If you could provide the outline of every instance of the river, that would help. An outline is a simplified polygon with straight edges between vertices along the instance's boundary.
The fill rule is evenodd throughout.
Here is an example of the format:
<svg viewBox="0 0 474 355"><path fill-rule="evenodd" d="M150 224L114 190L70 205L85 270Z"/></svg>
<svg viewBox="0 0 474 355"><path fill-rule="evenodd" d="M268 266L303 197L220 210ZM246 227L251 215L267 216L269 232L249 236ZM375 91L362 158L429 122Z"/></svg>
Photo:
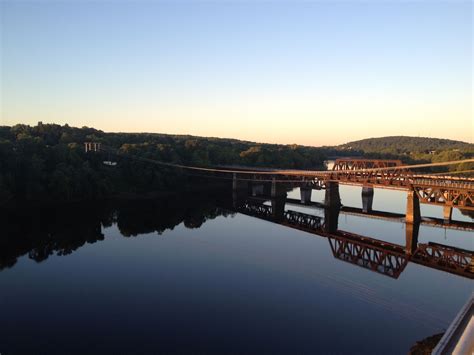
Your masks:
<svg viewBox="0 0 474 355"><path fill-rule="evenodd" d="M469 274L463 271L449 272L429 259L424 264L396 253L407 244L406 224L401 220L372 218L358 214L338 212L335 229L351 233L343 236L330 237L298 229L245 212L237 205L230 189L220 189L212 192L182 193L155 200L102 203L36 210L3 212L0 221L3 229L0 235L0 351L1 355L23 353L48 354L131 353L135 354L156 353L324 353L405 354L417 341L444 331L474 289ZM420 224L417 245L434 243L472 255L474 236L471 230L459 230L424 224ZM386 264L375 266L363 258L352 258L338 253L337 246L348 240L350 245L383 251L386 243L398 245L386 257L401 263L392 267ZM407 193L375 189L373 210L404 214ZM360 187L340 186L340 196L344 206L362 207ZM285 203L283 209L318 217L324 222L325 209L301 205ZM422 215L442 218L442 210L437 207L422 205ZM453 220L474 223L473 218L454 210ZM312 191L312 202L324 200L324 191ZM255 205L273 206L270 200L261 198L251 202ZM299 188L288 192L288 198L299 199Z"/></svg>

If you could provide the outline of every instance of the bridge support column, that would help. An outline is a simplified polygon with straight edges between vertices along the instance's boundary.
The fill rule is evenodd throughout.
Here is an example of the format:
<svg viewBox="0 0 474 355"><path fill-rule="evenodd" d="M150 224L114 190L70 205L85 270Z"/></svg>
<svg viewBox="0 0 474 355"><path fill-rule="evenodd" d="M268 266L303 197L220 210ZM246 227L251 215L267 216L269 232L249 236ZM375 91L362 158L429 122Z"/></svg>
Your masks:
<svg viewBox="0 0 474 355"><path fill-rule="evenodd" d="M339 191L339 184L336 182L329 182L326 184L325 199L325 205L330 208L336 207L340 207L341 203Z"/></svg>
<svg viewBox="0 0 474 355"><path fill-rule="evenodd" d="M335 233L338 229L338 220L340 211L340 207L338 206L335 206L331 207L325 208L324 213L324 231L330 233Z"/></svg>
<svg viewBox="0 0 474 355"><path fill-rule="evenodd" d="M285 196L286 198L286 191L283 183L278 183L276 180L276 178L272 178L271 193L271 197L273 198Z"/></svg>
<svg viewBox="0 0 474 355"><path fill-rule="evenodd" d="M274 197L271 201L272 211L273 218L277 221L278 221L282 220L284 216L285 206L285 197L279 196L281 197L275 198Z"/></svg>
<svg viewBox="0 0 474 355"><path fill-rule="evenodd" d="M448 224L451 222L452 216L453 207L448 205L445 205L443 209L443 213L444 223Z"/></svg>
<svg viewBox="0 0 474 355"><path fill-rule="evenodd" d="M406 246L405 250L408 255L413 255L415 252L418 246L418 239L419 229L420 223L407 223L405 224L406 232Z"/></svg>
<svg viewBox="0 0 474 355"><path fill-rule="evenodd" d="M262 184L258 184L256 185L252 185L252 196L263 195L264 191L264 185Z"/></svg>
<svg viewBox="0 0 474 355"><path fill-rule="evenodd" d="M420 221L421 219L420 209L420 205L418 196L415 191L412 190L408 192L407 197L406 223L416 223Z"/></svg>
<svg viewBox="0 0 474 355"><path fill-rule="evenodd" d="M371 187L363 187L362 190L362 200L363 212L366 213L371 212L373 203L374 189Z"/></svg>
<svg viewBox="0 0 474 355"><path fill-rule="evenodd" d="M247 181L244 181L237 178L237 174L235 173L233 173L233 190L235 191L242 190L246 190L248 189L248 185Z"/></svg>
<svg viewBox="0 0 474 355"><path fill-rule="evenodd" d="M234 190L232 194L232 206L234 209L238 209L244 201L245 200L244 197L245 196L243 193L236 190Z"/></svg>
<svg viewBox="0 0 474 355"><path fill-rule="evenodd" d="M312 188L307 186L302 186L301 185L300 190L301 203L306 204L310 203L311 202Z"/></svg>

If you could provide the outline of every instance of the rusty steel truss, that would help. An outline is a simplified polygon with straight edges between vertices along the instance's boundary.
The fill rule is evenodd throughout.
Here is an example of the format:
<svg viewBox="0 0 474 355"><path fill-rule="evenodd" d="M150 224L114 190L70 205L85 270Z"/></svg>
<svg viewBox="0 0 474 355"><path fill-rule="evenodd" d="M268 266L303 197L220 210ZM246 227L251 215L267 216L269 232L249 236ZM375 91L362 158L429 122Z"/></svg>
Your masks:
<svg viewBox="0 0 474 355"><path fill-rule="evenodd" d="M467 187L466 184L449 184L442 186L423 184L414 184L413 188L417 195L421 203L447 206L465 209L474 210L474 189L471 187Z"/></svg>
<svg viewBox="0 0 474 355"><path fill-rule="evenodd" d="M374 239L360 236L351 233L339 231L338 233L327 237L334 256L336 258L393 278L398 278L405 268L409 259L403 248L390 243L378 241Z"/></svg>
<svg viewBox="0 0 474 355"><path fill-rule="evenodd" d="M272 206L259 203L255 203L248 201L246 201L236 209L240 212L240 213L259 218L274 221L278 219L278 222L283 225L306 231L316 231L322 229L322 218L317 216L311 215L290 210L282 211L281 216L277 216L274 212Z"/></svg>
<svg viewBox="0 0 474 355"><path fill-rule="evenodd" d="M400 160L391 160L369 159L358 159L342 158L336 160L332 169L333 171L350 170L372 169L375 168L384 168L400 166L403 164Z"/></svg>
<svg viewBox="0 0 474 355"><path fill-rule="evenodd" d="M427 244L418 244L417 250L415 252L412 257L412 261L416 263L435 268L455 274L474 279L474 257L473 252L466 250L431 242Z"/></svg>
<svg viewBox="0 0 474 355"><path fill-rule="evenodd" d="M401 166L401 162L397 160L363 160L337 159L334 170L326 172L291 172L279 178L295 182L295 179L301 179L300 185L317 189L326 189L329 182L335 182L341 184L410 191L415 191L421 203L455 207L463 209L474 210L474 178L419 174Z"/></svg>

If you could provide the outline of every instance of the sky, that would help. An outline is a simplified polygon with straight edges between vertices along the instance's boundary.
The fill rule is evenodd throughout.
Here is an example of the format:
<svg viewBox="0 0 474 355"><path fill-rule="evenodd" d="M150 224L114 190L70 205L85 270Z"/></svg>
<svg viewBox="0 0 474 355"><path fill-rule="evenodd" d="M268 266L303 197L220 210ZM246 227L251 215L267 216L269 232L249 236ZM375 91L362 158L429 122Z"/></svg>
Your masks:
<svg viewBox="0 0 474 355"><path fill-rule="evenodd" d="M473 92L473 6L471 1L255 1L53 1L16 1L0 0L0 125L54 123L93 127L112 132L152 132L236 138L260 142L312 145L331 145L371 137L402 135L448 138L474 143Z"/></svg>

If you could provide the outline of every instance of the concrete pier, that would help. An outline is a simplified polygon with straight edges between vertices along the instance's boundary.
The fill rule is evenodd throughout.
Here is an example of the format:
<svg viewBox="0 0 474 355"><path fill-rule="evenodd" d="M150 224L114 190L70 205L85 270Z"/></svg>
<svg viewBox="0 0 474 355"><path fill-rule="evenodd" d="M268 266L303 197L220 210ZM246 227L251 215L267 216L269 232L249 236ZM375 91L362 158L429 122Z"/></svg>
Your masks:
<svg viewBox="0 0 474 355"><path fill-rule="evenodd" d="M286 198L286 192L285 187L283 183L278 183L276 180L276 178L272 178L271 189L271 197L274 198L285 196Z"/></svg>
<svg viewBox="0 0 474 355"><path fill-rule="evenodd" d="M443 207L443 215L444 223L448 224L451 222L452 216L453 207L448 205L447 205Z"/></svg>
<svg viewBox="0 0 474 355"><path fill-rule="evenodd" d="M264 194L264 185L262 184L252 184L252 196L259 196Z"/></svg>
<svg viewBox="0 0 474 355"><path fill-rule="evenodd" d="M418 238L420 223L407 223L405 224L406 232L406 245L405 249L407 254L409 255L413 255L416 250L418 246Z"/></svg>
<svg viewBox="0 0 474 355"><path fill-rule="evenodd" d="M338 229L338 220L340 211L340 207L338 206L332 206L334 207L329 207L325 208L324 213L324 231L328 233L335 233Z"/></svg>
<svg viewBox="0 0 474 355"><path fill-rule="evenodd" d="M241 190L245 190L245 192L248 188L248 182L240 179L238 178L236 173L233 173L233 190L236 191Z"/></svg>
<svg viewBox="0 0 474 355"><path fill-rule="evenodd" d="M271 200L272 212L273 217L276 221L280 221L283 220L284 216L285 208L285 196L281 196L278 198L274 198Z"/></svg>
<svg viewBox="0 0 474 355"><path fill-rule="evenodd" d="M301 185L300 190L301 203L306 204L310 203L311 202L312 188L307 186L302 186Z"/></svg>
<svg viewBox="0 0 474 355"><path fill-rule="evenodd" d="M412 190L407 192L407 200L406 221L408 223L416 223L420 221L421 219L420 209L420 205L418 196L415 191Z"/></svg>
<svg viewBox="0 0 474 355"><path fill-rule="evenodd" d="M329 182L326 184L325 199L325 205L330 208L339 207L341 206L341 201L339 191L339 184L336 182Z"/></svg>
<svg viewBox="0 0 474 355"><path fill-rule="evenodd" d="M372 211L373 202L374 194L374 189L371 187L363 187L362 190L362 203L363 209L362 209L364 213L368 213Z"/></svg>

